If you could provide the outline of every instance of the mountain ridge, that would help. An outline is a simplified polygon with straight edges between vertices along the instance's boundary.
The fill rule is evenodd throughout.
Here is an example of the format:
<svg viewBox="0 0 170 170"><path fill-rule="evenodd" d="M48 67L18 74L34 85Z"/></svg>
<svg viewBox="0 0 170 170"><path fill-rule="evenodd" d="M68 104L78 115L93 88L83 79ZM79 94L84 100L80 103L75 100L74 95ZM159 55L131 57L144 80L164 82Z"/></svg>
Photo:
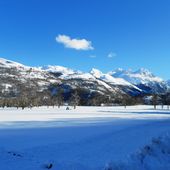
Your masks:
<svg viewBox="0 0 170 170"><path fill-rule="evenodd" d="M0 58L0 80L1 78L0 86L1 92L0 97L8 96L7 97L11 96L15 97L18 96L22 93L28 93L29 90L34 96L38 91L38 93L42 92L44 96L44 91L48 94L50 89L50 92L52 94L60 88L62 88L67 97L69 94L76 89L83 89L88 97L94 96L97 92L98 93L104 96L120 95L141 96L147 94L157 94L166 93L170 88L170 83L168 80L167 82L151 73L149 70L142 68L136 71L119 69L105 73L104 73L97 69L93 68L88 72L83 72L78 70L74 70L66 67L54 65L50 65L39 67L34 67L26 66L17 62L12 61L4 58Z"/></svg>

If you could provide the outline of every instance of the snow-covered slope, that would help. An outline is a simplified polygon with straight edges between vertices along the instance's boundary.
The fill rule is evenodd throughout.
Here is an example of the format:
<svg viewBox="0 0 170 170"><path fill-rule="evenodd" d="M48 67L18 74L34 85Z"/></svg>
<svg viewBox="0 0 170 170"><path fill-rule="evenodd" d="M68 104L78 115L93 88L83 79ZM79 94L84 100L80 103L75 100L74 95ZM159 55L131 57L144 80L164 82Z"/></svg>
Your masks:
<svg viewBox="0 0 170 170"><path fill-rule="evenodd" d="M22 64L8 60L1 58L0 59L0 72L1 70L0 74L3 75L3 74L7 76L15 76L15 74L18 74L18 79L34 79L34 78L37 79L43 79L47 78L48 75L46 74L49 72L46 72L40 68L38 67L32 67L26 66Z"/></svg>
<svg viewBox="0 0 170 170"><path fill-rule="evenodd" d="M0 87L2 92L6 91L10 91L10 89L15 89L15 91L19 91L20 86L32 88L33 86L37 91L41 91L44 89L48 89L57 84L62 84L62 88L67 86L67 90L69 89L82 88L86 89L90 91L95 91L104 94L112 92L116 94L117 93L126 93L134 95L138 95L144 92L146 93L159 92L165 92L168 88L170 84L169 80L166 84L161 78L155 76L149 71L145 69L141 69L137 71L118 69L114 71L107 73L102 73L101 71L94 68L89 72L84 72L71 69L66 67L60 66L51 65L44 67L32 67L26 66L22 64L1 58L0 59L0 79L1 77Z"/></svg>
<svg viewBox="0 0 170 170"><path fill-rule="evenodd" d="M91 71L91 74L95 77L111 84L118 85L128 86L132 86L136 88L134 85L122 78L118 78L114 77L109 74L105 74L98 70L93 68Z"/></svg>
<svg viewBox="0 0 170 170"><path fill-rule="evenodd" d="M28 95L32 93L33 94L35 95L36 92L39 92L44 90L48 88L48 86L52 83L57 83L61 82L48 72L43 70L40 68L36 67L32 67L26 66L22 64L8 60L1 58L0 61L0 91L0 97L4 96L9 97L13 97L17 96L22 93L27 93Z"/></svg>
<svg viewBox="0 0 170 170"><path fill-rule="evenodd" d="M114 77L109 74L105 74L100 71L100 70L93 68L90 73L99 80L107 83L111 86L113 87L117 87L126 93L133 95L138 95L143 91L135 85L134 85L131 83L122 78L118 78Z"/></svg>
<svg viewBox="0 0 170 170"><path fill-rule="evenodd" d="M107 91L114 92L115 90L105 82L99 80L94 76L92 74L80 71L70 69L66 67L60 66L48 66L46 67L42 67L42 69L54 75L58 78L62 80L64 83L68 83L66 84L70 86L70 88L76 89L74 88L82 88L82 87L91 91L105 92Z"/></svg>
<svg viewBox="0 0 170 170"><path fill-rule="evenodd" d="M170 80L169 80L166 82L169 87L170 87Z"/></svg>
<svg viewBox="0 0 170 170"><path fill-rule="evenodd" d="M120 77L124 79L133 84L147 84L151 82L156 82L161 83L163 80L160 78L153 75L149 70L142 68L136 71L128 70L118 69L114 71L109 73L111 75L115 77L119 77L120 79Z"/></svg>
<svg viewBox="0 0 170 170"><path fill-rule="evenodd" d="M118 78L122 78L127 81L138 87L144 91L147 92L162 92L166 90L167 90L167 86L164 80L160 78L151 73L149 70L142 68L136 71L129 70L125 70L118 68L120 69L118 69L114 71L109 72L108 74L114 77Z"/></svg>
<svg viewBox="0 0 170 170"><path fill-rule="evenodd" d="M19 63L9 60L2 58L0 58L0 67L9 68L25 68L27 67ZM28 66L27 68L29 68Z"/></svg>
<svg viewBox="0 0 170 170"><path fill-rule="evenodd" d="M129 155L124 161L115 162L111 163L106 166L105 170L115 169L124 170L130 169L145 170L145 169L152 170L159 170L170 169L170 161L169 163L170 157L169 151L170 149L170 136L167 132L166 136L165 134L160 137L154 138L152 139L150 143L142 147L144 148L137 149L139 150L133 154Z"/></svg>
<svg viewBox="0 0 170 170"><path fill-rule="evenodd" d="M42 67L43 70L45 70L49 72L56 73L61 73L63 75L71 75L76 73L77 72L73 70L62 66L55 66L49 65L46 67Z"/></svg>
<svg viewBox="0 0 170 170"><path fill-rule="evenodd" d="M70 79L75 79L90 80L96 80L94 76L88 73L86 73L79 71L73 70L66 67L60 66L52 66L50 65L46 67L42 67L42 70L44 70L48 72L52 73L59 77L59 78L67 80Z"/></svg>
<svg viewBox="0 0 170 170"><path fill-rule="evenodd" d="M64 92L65 93L69 93L73 90L78 88L85 89L87 94L88 92L89 94L93 92L103 94L101 95L107 94L121 92L118 88L112 87L110 85L103 81L96 79L92 74L79 71L75 71L71 69L65 67L59 66L35 67L31 67L15 62L1 58L0 61L0 80L1 78L0 87L0 97L4 96L5 97L13 97L22 95L30 96L31 93L34 97L35 96L37 92L43 92L43 96L45 93L47 97L50 89L52 93L56 91L56 87L59 88L63 88ZM46 91L44 94L44 90Z"/></svg>

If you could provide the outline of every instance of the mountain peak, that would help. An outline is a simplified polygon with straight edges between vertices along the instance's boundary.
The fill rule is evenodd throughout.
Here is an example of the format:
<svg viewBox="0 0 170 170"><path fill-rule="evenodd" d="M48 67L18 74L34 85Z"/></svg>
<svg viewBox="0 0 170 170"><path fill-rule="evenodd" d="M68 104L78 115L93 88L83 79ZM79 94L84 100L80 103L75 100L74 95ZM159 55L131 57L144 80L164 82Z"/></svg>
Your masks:
<svg viewBox="0 0 170 170"><path fill-rule="evenodd" d="M50 72L54 72L55 73L56 72L64 74L73 74L76 72L73 70L63 66L49 65L42 68L42 69L47 71Z"/></svg>
<svg viewBox="0 0 170 170"><path fill-rule="evenodd" d="M99 70L95 68L92 68L90 72L94 77L99 78L104 74Z"/></svg>
<svg viewBox="0 0 170 170"><path fill-rule="evenodd" d="M14 67L27 67L25 66L24 65L17 62L16 62L9 60L8 60L4 58L0 58L0 66L3 67L9 67L7 68Z"/></svg>
<svg viewBox="0 0 170 170"><path fill-rule="evenodd" d="M154 76L148 69L144 68L140 68L140 69L134 72L134 73L139 74L141 74L147 76L152 76L153 77Z"/></svg>
<svg viewBox="0 0 170 170"><path fill-rule="evenodd" d="M40 83L39 87L41 88L47 87L49 84L58 82L64 80L68 80L72 83L73 80L74 82L75 83L69 85L72 87L84 81L95 84L97 83L99 85L98 89L103 89L103 87L107 89L112 89L118 88L121 90L125 89L126 90L131 89L133 92L133 89L137 90L138 92L143 90L145 93L148 88L154 91L158 91L162 92L165 88L165 90L170 86L170 82L169 81L165 82L160 78L155 76L148 70L144 68L142 68L136 71L132 71L131 69L127 70L121 69L123 68L118 68L118 69L108 73L104 73L99 70L95 68L92 68L92 69L89 73L85 72L77 71L66 67L53 65L49 65L45 67L31 67L23 65L19 63L2 58L0 58L0 71L2 71L2 76L4 76L3 73L5 69L5 72L9 72L10 73L6 75L8 80L9 75L11 77L15 77L15 81L25 81L36 80L34 84ZM8 84L12 83L9 80ZM150 93L153 91L147 91ZM13 73L11 70L13 70L14 69ZM5 82L6 84L6 79Z"/></svg>

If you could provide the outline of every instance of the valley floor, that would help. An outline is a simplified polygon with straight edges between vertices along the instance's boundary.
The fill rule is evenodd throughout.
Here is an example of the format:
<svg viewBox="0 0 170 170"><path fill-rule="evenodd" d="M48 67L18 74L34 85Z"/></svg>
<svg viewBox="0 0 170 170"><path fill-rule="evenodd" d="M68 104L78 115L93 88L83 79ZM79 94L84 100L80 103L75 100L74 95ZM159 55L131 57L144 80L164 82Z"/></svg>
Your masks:
<svg viewBox="0 0 170 170"><path fill-rule="evenodd" d="M124 107L77 107L77 109L70 108L70 110L66 110L66 107L56 108L58 107L44 107L20 110L22 109L10 108L0 109L0 170L41 170L45 169L60 170L102 170L111 162L126 161L131 154L136 152L152 141L153 137L157 138L170 132L170 111L161 109L161 107L156 110L153 109L153 106L130 106L125 109Z"/></svg>

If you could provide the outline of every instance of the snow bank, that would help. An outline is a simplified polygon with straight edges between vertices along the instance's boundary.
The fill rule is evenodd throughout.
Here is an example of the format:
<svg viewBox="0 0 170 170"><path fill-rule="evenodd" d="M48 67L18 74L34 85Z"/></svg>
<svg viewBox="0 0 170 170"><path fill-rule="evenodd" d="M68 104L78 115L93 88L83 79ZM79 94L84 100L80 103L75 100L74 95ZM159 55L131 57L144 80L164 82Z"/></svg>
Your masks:
<svg viewBox="0 0 170 170"><path fill-rule="evenodd" d="M146 145L141 149L135 153L128 157L126 161L118 162L113 162L107 165L106 164L105 170L166 170L170 169L170 134L166 134L166 135L157 138L153 138L150 144Z"/></svg>

